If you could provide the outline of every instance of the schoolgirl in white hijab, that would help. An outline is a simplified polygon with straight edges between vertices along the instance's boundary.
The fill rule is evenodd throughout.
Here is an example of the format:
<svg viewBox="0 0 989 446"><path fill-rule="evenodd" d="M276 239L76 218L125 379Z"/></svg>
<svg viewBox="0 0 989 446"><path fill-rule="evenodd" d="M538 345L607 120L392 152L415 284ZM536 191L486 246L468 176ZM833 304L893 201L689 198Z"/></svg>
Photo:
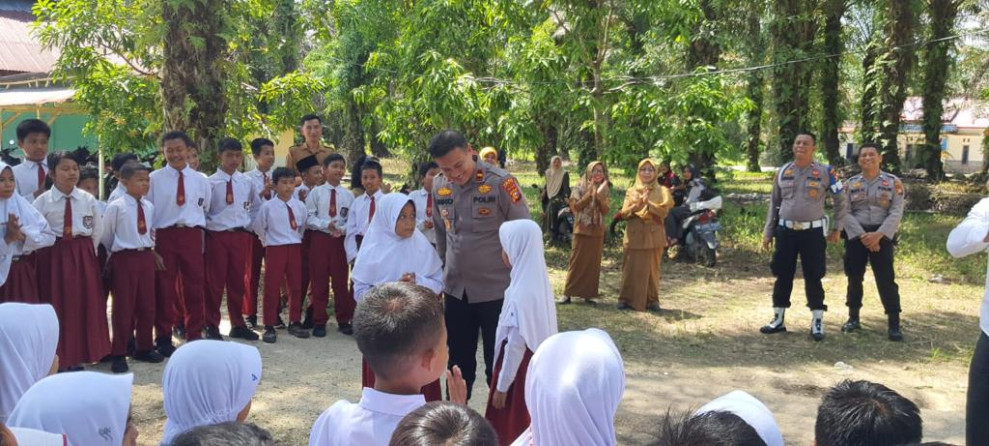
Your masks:
<svg viewBox="0 0 989 446"><path fill-rule="evenodd" d="M10 444L12 445L16 443L17 446L27 445L34 446L64 446L68 443L66 437L62 434L55 434L33 429L21 428L8 428L0 422L0 444L6 445Z"/></svg>
<svg viewBox="0 0 989 446"><path fill-rule="evenodd" d="M2 225L0 229L0 286L6 284L10 271L13 259L25 253L53 245L55 241L55 235L49 228L47 220L22 196L16 192L16 184L10 197L4 198L0 195L0 217ZM25 239L9 243L6 243L4 239L6 235L6 224L10 215L16 216ZM0 161L0 176L10 175L10 180L14 179L11 166ZM12 296L16 299L28 298L27 302L31 302L39 296ZM10 169L10 174L4 173Z"/></svg>
<svg viewBox="0 0 989 446"><path fill-rule="evenodd" d="M744 391L736 390L713 400L696 411L695 415L716 411L733 413L754 429L767 446L783 446L784 442L780 429L771 411L759 400Z"/></svg>
<svg viewBox="0 0 989 446"><path fill-rule="evenodd" d="M196 427L234 421L241 422L246 418L262 374L262 360L257 348L237 343L211 340L201 340L184 345L176 350L167 363L162 380L166 421L161 445L168 445L180 434Z"/></svg>
<svg viewBox="0 0 989 446"><path fill-rule="evenodd" d="M543 248L542 232L538 224L530 220L514 220L502 224L498 230L506 262L510 269L510 285L506 290L495 337L495 358L501 358L501 366L494 378L495 384L490 393L486 416L498 433L500 438L511 440L524 431L528 424L524 398L525 370L517 377L520 365L525 362L525 356L534 353L544 340L557 333L557 322L553 290L548 277ZM522 381L513 386L520 377Z"/></svg>
<svg viewBox="0 0 989 446"><path fill-rule="evenodd" d="M137 432L130 422L129 417L133 374L113 375L84 371L50 376L39 381L22 396L11 414L7 424L11 427L27 428L65 435L68 446L130 446L136 444Z"/></svg>
<svg viewBox="0 0 989 446"><path fill-rule="evenodd" d="M616 444L614 417L625 390L625 375L621 355L609 335L597 328L582 331L564 332L552 336L543 342L534 355L527 371L525 398L533 423L512 445L517 446L612 446Z"/></svg>
<svg viewBox="0 0 989 446"><path fill-rule="evenodd" d="M399 193L390 193L378 200L376 211L365 236L355 262L351 277L354 283L354 299L360 301L364 294L373 287L386 282L414 279L414 283L428 288L439 294L443 289L443 276L442 263L435 249L425 236L416 228L414 202L409 196Z"/></svg>
<svg viewBox="0 0 989 446"><path fill-rule="evenodd" d="M53 307L47 304L2 303L0 307L0 421L4 421L8 416L21 396L34 384L55 370L56 349L59 337L58 319Z"/></svg>

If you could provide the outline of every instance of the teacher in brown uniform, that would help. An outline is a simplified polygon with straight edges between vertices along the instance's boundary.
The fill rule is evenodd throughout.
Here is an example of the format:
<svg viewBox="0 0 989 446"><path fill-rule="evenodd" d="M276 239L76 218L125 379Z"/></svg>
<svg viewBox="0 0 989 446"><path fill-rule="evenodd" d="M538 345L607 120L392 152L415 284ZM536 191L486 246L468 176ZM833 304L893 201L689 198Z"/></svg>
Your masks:
<svg viewBox="0 0 989 446"><path fill-rule="evenodd" d="M309 114L302 117L300 121L300 132L304 139L303 143L289 148L289 152L285 161L285 166L289 166L294 168L299 161L310 156L315 156L318 162L321 166L325 158L336 151L332 145L327 146L323 145L322 141L323 125L320 117L314 114Z"/></svg>
<svg viewBox="0 0 989 446"><path fill-rule="evenodd" d="M530 213L518 181L500 168L479 161L463 135L453 130L445 130L435 136L430 143L429 152L442 172L435 177L433 187L433 216L438 251L445 264L445 321L448 333L449 366L459 366L467 383L469 399L476 376L476 354L479 331L483 340L486 382L490 383L493 369L494 339L505 293L510 281L510 269L502 262L502 249L498 235L499 226L505 221L530 218Z"/></svg>

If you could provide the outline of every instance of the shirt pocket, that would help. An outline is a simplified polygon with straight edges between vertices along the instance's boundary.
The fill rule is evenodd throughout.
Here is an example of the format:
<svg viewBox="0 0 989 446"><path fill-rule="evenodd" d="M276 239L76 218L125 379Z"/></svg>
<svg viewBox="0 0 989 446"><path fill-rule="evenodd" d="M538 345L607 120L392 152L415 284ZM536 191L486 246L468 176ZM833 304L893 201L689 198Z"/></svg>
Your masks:
<svg viewBox="0 0 989 446"><path fill-rule="evenodd" d="M823 192L823 182L818 179L808 178L804 180L804 193L806 197L811 200L818 200L822 198Z"/></svg>
<svg viewBox="0 0 989 446"><path fill-rule="evenodd" d="M493 195L482 195L473 197L471 205L471 216L474 232L492 232L498 230L500 223L497 217L498 211L498 206L497 197Z"/></svg>
<svg viewBox="0 0 989 446"><path fill-rule="evenodd" d="M866 200L868 197L865 189L852 189L849 193L849 197L850 201L855 202L860 202Z"/></svg>
<svg viewBox="0 0 989 446"><path fill-rule="evenodd" d="M792 178L788 179L784 178L779 181L779 185L781 190L782 197L785 199L792 199L794 194L795 187L796 181Z"/></svg>

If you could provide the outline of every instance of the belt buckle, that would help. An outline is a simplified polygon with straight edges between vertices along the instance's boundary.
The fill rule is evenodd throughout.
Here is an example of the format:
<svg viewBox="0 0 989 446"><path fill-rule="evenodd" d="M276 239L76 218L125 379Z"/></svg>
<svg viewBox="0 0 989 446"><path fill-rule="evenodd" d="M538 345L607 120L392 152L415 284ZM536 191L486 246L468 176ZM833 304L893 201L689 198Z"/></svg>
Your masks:
<svg viewBox="0 0 989 446"><path fill-rule="evenodd" d="M802 222L794 222L792 228L793 230L800 231L807 229L806 225Z"/></svg>

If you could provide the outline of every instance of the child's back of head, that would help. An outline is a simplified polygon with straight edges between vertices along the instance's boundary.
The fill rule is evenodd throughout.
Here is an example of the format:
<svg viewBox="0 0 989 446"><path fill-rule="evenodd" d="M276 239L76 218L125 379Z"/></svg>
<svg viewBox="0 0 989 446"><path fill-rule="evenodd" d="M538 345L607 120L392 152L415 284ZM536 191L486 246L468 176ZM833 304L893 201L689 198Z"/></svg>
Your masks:
<svg viewBox="0 0 989 446"><path fill-rule="evenodd" d="M886 386L868 381L852 381L846 380L838 384L828 391L819 407L815 428L816 446L893 446L920 442L922 438L922 422L919 408L912 402Z"/></svg>
<svg viewBox="0 0 989 446"><path fill-rule="evenodd" d="M496 433L490 423L478 413L467 406L450 402L434 401L408 414L397 427L388 446L431 446L435 445L454 446L495 446L499 444Z"/></svg>

